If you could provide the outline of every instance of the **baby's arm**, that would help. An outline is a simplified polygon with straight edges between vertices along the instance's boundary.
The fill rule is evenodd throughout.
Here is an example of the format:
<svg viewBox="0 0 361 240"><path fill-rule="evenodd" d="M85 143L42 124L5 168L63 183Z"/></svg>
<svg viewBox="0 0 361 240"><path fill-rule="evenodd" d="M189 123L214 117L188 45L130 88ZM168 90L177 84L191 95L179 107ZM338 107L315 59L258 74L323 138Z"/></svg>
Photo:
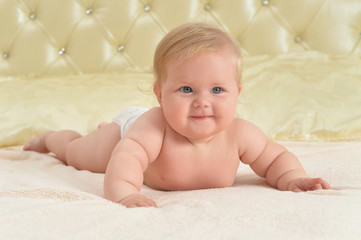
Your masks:
<svg viewBox="0 0 361 240"><path fill-rule="evenodd" d="M320 178L309 178L306 173L304 169L300 163L297 158L293 153L289 152L282 146L268 139L264 149L260 155L252 165L251 163L251 168L258 172L260 168L262 172L266 168L265 176L268 182L271 186L276 187L281 190L287 190L297 192L330 188L327 182L326 182ZM270 156L270 160L265 159Z"/></svg>
<svg viewBox="0 0 361 240"><path fill-rule="evenodd" d="M128 207L151 206L156 206L156 204L151 200L139 194L143 184L143 174L148 165L148 156L144 149L137 141L127 138L123 138L118 144L114 150L105 175L104 186L105 197L114 202L118 202Z"/></svg>
<svg viewBox="0 0 361 240"><path fill-rule="evenodd" d="M296 191L294 192L322 189L329 189L330 187L327 182L326 182L320 178L309 178L295 155L282 146L268 139L262 131L252 124L245 121L242 124L242 132L243 136L247 136L247 141L241 141L246 143L246 146L242 149L241 160L244 163L249 164L253 171L258 175L265 178L270 185L281 190Z"/></svg>
<svg viewBox="0 0 361 240"><path fill-rule="evenodd" d="M162 119L159 119L159 109L151 109L143 115L135 122L133 124L127 133L117 145L113 152L105 174L104 183L104 189L105 197L111 201L120 203L128 207L146 207L150 206L157 207L156 203L152 200L144 196L139 193L143 184L143 174L147 168L149 163L156 159L159 153L162 143L163 136L162 127Z"/></svg>

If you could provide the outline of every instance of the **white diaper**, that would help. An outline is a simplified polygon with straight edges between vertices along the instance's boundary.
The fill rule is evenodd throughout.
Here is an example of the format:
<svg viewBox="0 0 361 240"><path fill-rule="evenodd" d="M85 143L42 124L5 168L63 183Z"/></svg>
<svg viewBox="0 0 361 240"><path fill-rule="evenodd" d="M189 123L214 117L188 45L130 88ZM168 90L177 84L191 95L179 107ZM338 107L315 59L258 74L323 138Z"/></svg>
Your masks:
<svg viewBox="0 0 361 240"><path fill-rule="evenodd" d="M149 110L149 108L139 107L129 107L125 109L119 114L119 115L114 118L113 117L113 122L119 125L120 126L121 134L121 139L129 129L130 127L138 117L144 113Z"/></svg>

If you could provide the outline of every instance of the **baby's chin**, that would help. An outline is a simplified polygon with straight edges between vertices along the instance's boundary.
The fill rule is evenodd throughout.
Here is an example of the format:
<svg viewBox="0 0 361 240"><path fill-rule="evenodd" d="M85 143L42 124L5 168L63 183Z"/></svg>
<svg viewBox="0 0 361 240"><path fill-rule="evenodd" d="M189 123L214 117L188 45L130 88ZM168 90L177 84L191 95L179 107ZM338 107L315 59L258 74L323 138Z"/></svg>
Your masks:
<svg viewBox="0 0 361 240"><path fill-rule="evenodd" d="M194 143L198 142L200 143L204 142L206 143L208 142L220 133L225 131L230 124L226 124L228 126L216 124L214 120L205 120L204 124L203 122L199 123L199 122L194 123L190 122L191 123L181 125L181 124L176 125L172 125L168 123L169 125L175 132L189 140L190 142Z"/></svg>
<svg viewBox="0 0 361 240"><path fill-rule="evenodd" d="M222 131L217 131L219 132L206 132L208 133L202 132L195 132L186 134L186 133L183 134L179 133L182 135L190 141L190 142L195 143L208 143Z"/></svg>

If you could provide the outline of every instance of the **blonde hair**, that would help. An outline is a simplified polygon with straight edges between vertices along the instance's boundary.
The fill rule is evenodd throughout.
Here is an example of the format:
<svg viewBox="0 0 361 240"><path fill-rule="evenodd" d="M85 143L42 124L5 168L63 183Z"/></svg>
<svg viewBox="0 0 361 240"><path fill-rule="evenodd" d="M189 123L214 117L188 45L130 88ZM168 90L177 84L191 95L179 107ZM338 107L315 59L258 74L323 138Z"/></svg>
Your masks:
<svg viewBox="0 0 361 240"><path fill-rule="evenodd" d="M233 39L230 35L215 27L204 23L188 23L175 28L165 35L158 45L156 49L153 62L153 66L155 78L155 82L154 84L160 87L166 76L166 65L170 60L182 58L182 59L191 57L201 53L215 51L227 47L231 49L234 53L234 59L237 72L236 80L238 85L240 85L241 75L241 55L239 46L237 41Z"/></svg>

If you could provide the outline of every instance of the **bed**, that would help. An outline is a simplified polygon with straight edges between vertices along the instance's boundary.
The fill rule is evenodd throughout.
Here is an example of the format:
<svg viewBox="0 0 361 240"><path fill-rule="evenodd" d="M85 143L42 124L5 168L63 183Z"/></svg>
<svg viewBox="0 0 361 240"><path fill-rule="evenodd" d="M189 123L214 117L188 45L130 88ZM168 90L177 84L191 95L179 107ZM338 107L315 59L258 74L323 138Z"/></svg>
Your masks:
<svg viewBox="0 0 361 240"><path fill-rule="evenodd" d="M361 6L361 1L357 0L232 0L221 1L191 0L186 1L168 0L77 1L65 0L40 1L22 0L0 0L0 237L4 239L361 239ZM178 25L192 21L208 22L232 34L240 43L243 59L242 91L237 108L237 115L256 124L272 139L282 144L297 155L309 175L322 177L332 185L330 190L296 193L279 191L269 187L263 179L255 175L247 165L240 165L234 185L230 188L165 192L143 187L142 193L155 200L160 208L128 209L105 199L103 191L103 174L79 171L60 162L53 155L22 151L21 146L32 137L47 130L73 129L85 134L95 129L100 121L109 121L123 109L129 106L155 107L158 103L152 93L152 59L155 46L166 32Z"/></svg>

